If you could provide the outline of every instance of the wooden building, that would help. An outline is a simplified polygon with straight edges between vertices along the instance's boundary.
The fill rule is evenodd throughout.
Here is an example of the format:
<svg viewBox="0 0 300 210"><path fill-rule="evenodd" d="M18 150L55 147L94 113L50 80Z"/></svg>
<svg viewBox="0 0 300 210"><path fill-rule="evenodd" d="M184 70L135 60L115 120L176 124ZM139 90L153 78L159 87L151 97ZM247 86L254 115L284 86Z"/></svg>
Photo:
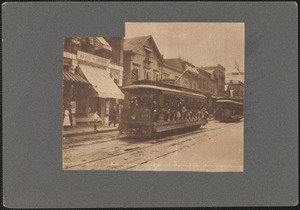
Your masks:
<svg viewBox="0 0 300 210"><path fill-rule="evenodd" d="M151 35L145 36L132 38L124 40L124 70L123 85L129 85L133 82L139 80L148 80L157 81L161 80L162 76L161 74L162 64L163 59Z"/></svg>

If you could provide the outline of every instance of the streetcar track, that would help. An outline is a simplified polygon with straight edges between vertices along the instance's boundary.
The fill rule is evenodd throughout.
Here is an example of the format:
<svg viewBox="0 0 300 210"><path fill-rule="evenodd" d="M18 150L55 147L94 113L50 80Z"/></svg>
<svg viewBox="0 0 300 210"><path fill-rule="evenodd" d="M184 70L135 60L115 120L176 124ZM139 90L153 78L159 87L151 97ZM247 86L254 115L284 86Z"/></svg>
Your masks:
<svg viewBox="0 0 300 210"><path fill-rule="evenodd" d="M188 133L182 133L178 135L170 136L162 140L155 140L155 144L144 147L139 148L116 154L100 158L93 160L88 161L84 163L81 163L66 167L63 169L68 169L80 166L85 166L88 164L92 163L106 159L115 157L135 152L152 147L165 143L171 140L173 140L177 138L183 138L186 136L190 135L190 132L186 132ZM198 134L204 132L212 131L220 129L231 126L231 124L228 124L228 125L216 128L208 128L195 131L194 134ZM185 141L179 142L177 143L181 144L187 141L186 139ZM116 141L118 139L113 139L113 141ZM194 139L189 139L189 141L193 140Z"/></svg>
<svg viewBox="0 0 300 210"><path fill-rule="evenodd" d="M110 138L109 134L104 138L108 140L106 140L100 139L96 137L102 137L103 134L97 133L99 134L95 136L95 134L89 134L94 136L90 137L91 138L84 138L84 140L83 141L81 135L80 138L78 137L67 139L67 140L71 142L64 142L63 144L67 144L68 145L68 143L72 144L73 143L74 145L66 146L65 147L64 149L68 149L81 146L87 146L95 144L100 144L108 142L117 141L124 139L128 139L130 137L136 138L137 137L123 134L123 136L111 136ZM169 131L165 131L161 133L158 134L160 134L169 133L167 132ZM197 131L193 131L196 132L202 131L204 130L199 130ZM89 141L93 141L90 143L85 143ZM152 144L155 144L157 142L152 142ZM74 144L78 142L79 144ZM116 132L118 131L114 131L112 132ZM208 131L212 129L207 130ZM137 139L138 141L140 140L138 139ZM226 127L225 125L224 127ZM206 129L205 127L204 129ZM172 135L171 136L172 138Z"/></svg>
<svg viewBox="0 0 300 210"><path fill-rule="evenodd" d="M68 149L81 146L87 146L95 144L100 144L108 142L117 141L121 140L119 139L125 139L129 137L127 136L115 136L117 137L107 138L107 140L99 139L89 138L91 139L84 139L84 142L82 142L82 140L76 144L68 146L64 146L66 147L63 149ZM90 143L85 143L89 141L93 141ZM73 143L75 142L70 142Z"/></svg>
<svg viewBox="0 0 300 210"><path fill-rule="evenodd" d="M173 153L177 152L180 149L175 149L177 150L174 150L170 152L164 154L151 159L135 165L127 168L123 170L128 170L144 164L157 159L161 158ZM188 145L181 147L180 150L186 148L191 147ZM198 142L201 140L196 141L196 142L191 145L193 145ZM174 146L175 145L173 144L169 146L173 146L172 145ZM190 139L188 140L192 140L194 139ZM185 141L181 143L187 142Z"/></svg>

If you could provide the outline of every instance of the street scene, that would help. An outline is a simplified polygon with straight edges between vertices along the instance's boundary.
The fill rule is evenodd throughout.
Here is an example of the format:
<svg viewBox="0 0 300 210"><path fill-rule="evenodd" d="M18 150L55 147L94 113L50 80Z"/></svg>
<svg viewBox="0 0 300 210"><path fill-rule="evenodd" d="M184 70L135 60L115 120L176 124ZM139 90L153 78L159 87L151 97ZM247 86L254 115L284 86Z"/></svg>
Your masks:
<svg viewBox="0 0 300 210"><path fill-rule="evenodd" d="M244 140L244 23L125 23L125 37L65 37L63 41L63 69L62 140L63 170L118 170L141 171L183 171L206 172L243 172Z"/></svg>
<svg viewBox="0 0 300 210"><path fill-rule="evenodd" d="M235 171L239 172L243 171L243 122L229 123L221 123L216 121L212 121L203 128L198 130L182 131L175 133L170 132L163 134L158 138L153 140L133 137L121 134L117 131L66 138L63 142L63 168L67 170L124 170L145 171L149 170L156 171L203 171L218 172Z"/></svg>

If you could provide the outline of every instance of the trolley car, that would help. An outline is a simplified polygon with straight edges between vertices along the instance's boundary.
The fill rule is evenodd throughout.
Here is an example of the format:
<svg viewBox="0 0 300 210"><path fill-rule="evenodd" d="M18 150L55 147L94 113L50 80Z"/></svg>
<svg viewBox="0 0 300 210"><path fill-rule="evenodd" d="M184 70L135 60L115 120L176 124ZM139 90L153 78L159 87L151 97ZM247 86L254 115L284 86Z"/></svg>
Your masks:
<svg viewBox="0 0 300 210"><path fill-rule="evenodd" d="M216 101L217 109L216 113L215 114L215 119L220 121L221 122L232 122L241 120L244 117L243 112L243 103L244 102L231 99L221 99Z"/></svg>
<svg viewBox="0 0 300 210"><path fill-rule="evenodd" d="M146 136L150 138L154 137L156 133L190 127L199 128L207 123L205 112L200 108L203 108L205 104L206 96L193 90L166 83L152 81L146 80L141 81L137 81L131 85L125 86L120 89L125 93L124 106L121 113L119 128L120 133L129 132L139 136Z"/></svg>

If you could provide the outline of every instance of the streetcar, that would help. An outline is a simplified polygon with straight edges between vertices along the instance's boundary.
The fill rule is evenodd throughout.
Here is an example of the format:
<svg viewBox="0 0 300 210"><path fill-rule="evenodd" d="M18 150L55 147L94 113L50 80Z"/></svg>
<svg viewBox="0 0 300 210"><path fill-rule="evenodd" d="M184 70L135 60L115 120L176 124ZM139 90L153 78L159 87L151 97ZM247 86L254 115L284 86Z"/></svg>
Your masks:
<svg viewBox="0 0 300 210"><path fill-rule="evenodd" d="M229 98L225 98L216 101L216 108L215 119L220 121L221 122L232 122L239 121L244 117L243 110L243 101L239 100L234 100Z"/></svg>
<svg viewBox="0 0 300 210"><path fill-rule="evenodd" d="M120 133L131 133L137 136L144 136L152 139L157 133L184 128L199 128L207 123L206 115L204 110L204 106L206 102L206 96L196 91L171 84L161 82L145 80L141 80L133 83L132 85L124 86L121 89L125 96L124 101L124 106L121 112L119 127Z"/></svg>

